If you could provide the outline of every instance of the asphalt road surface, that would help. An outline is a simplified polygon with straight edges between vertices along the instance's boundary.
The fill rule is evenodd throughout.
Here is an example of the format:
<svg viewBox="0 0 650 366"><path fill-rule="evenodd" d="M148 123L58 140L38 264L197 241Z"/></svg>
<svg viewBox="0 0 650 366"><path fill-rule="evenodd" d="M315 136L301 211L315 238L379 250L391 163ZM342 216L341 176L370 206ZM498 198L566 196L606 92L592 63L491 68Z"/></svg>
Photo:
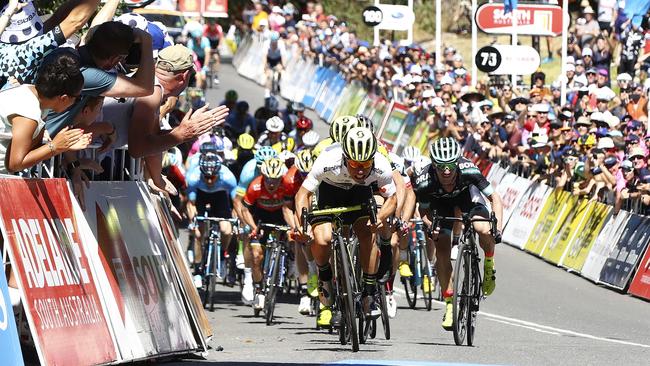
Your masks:
<svg viewBox="0 0 650 366"><path fill-rule="evenodd" d="M458 365L475 364L488 365L650 365L650 303L597 286L590 282L507 245L498 245L496 253L497 287L494 293L481 304L474 347L456 346L451 332L445 331L440 327L443 305L436 302L432 311L426 312L421 299L416 310L408 309L402 286L396 279L396 294L399 308L396 318L391 320L392 339L385 341L380 331L376 339L370 340L356 353L352 353L349 346L341 346L336 336L315 329L315 318L297 314L298 300L296 295L284 295L276 308L276 325L266 326L262 318L254 318L252 308L241 305L239 291L226 287L218 287L218 303L214 312L207 312L216 335L209 343L212 348L206 361L173 362L167 365L295 365L299 364ZM222 86L208 94L209 100L218 103L227 89L233 88L254 108L262 104L264 90L252 82L237 76L231 66L226 65L220 74ZM324 137L325 123L317 122L317 127ZM220 346L222 351L214 350Z"/></svg>

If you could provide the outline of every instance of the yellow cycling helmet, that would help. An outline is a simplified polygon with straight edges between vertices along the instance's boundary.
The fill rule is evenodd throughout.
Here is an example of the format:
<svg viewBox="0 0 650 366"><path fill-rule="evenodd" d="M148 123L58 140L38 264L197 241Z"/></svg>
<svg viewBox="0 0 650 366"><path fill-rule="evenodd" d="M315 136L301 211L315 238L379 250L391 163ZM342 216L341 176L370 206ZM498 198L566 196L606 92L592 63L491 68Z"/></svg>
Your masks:
<svg viewBox="0 0 650 366"><path fill-rule="evenodd" d="M278 158L273 158L266 160L262 163L261 172L264 177L272 179L281 178L285 174L287 170L286 166L282 160Z"/></svg>
<svg viewBox="0 0 650 366"><path fill-rule="evenodd" d="M295 160L295 164L298 170L303 173L309 173L311 170L314 162L314 158L309 150L303 150L299 151Z"/></svg>
<svg viewBox="0 0 650 366"><path fill-rule="evenodd" d="M250 150L254 147L255 141L254 137L247 133L243 133L238 137L237 142L238 145L241 149L246 150Z"/></svg>
<svg viewBox="0 0 650 366"><path fill-rule="evenodd" d="M286 141L281 141L274 144L272 147L278 154L285 150L291 152L292 152L295 146L295 140L290 137L285 140Z"/></svg>
<svg viewBox="0 0 650 366"><path fill-rule="evenodd" d="M361 124L358 119L354 116L340 116L333 121L330 126L329 133L331 139L336 142L340 142L345 134L352 128L357 127L361 127Z"/></svg>

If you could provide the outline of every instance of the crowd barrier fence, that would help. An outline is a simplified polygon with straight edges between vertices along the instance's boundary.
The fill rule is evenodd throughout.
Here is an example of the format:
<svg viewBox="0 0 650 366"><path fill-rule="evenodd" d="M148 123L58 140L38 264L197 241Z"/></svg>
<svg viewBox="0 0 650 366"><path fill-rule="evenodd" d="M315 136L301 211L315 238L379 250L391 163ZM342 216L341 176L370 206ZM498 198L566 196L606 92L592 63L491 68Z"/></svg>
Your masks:
<svg viewBox="0 0 650 366"><path fill-rule="evenodd" d="M65 179L24 179L15 178L0 178L0 222L4 248L10 261L3 260L4 268L9 263L18 284L23 309L41 364L46 365L74 364L93 365L122 363L163 357L178 354L207 352L207 342L212 332L183 256L179 241L170 215L168 199L152 193L144 182L91 182L85 194L85 211L80 208ZM0 365L22 365L21 351L3 270L0 279Z"/></svg>

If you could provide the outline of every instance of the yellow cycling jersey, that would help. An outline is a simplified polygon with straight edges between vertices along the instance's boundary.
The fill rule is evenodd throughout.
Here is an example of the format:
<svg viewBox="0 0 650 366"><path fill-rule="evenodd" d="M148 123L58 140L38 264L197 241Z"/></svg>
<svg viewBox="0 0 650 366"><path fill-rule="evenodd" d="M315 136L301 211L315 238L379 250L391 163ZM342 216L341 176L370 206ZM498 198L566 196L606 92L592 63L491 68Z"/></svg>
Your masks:
<svg viewBox="0 0 650 366"><path fill-rule="evenodd" d="M321 152L334 143L334 141L329 137L321 141L314 147L312 151L312 155L316 158L320 155Z"/></svg>

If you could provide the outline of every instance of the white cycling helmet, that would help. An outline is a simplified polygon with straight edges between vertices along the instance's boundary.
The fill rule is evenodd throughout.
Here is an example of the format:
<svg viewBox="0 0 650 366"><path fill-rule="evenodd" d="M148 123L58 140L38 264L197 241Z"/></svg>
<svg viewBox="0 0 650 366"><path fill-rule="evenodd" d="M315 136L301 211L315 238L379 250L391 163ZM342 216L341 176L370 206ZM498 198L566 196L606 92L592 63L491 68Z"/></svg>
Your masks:
<svg viewBox="0 0 650 366"><path fill-rule="evenodd" d="M319 134L315 131L311 130L307 132L302 136L302 143L308 148L312 148L317 145L320 139L320 138Z"/></svg>
<svg viewBox="0 0 650 366"><path fill-rule="evenodd" d="M346 133L341 142L343 153L347 159L360 162L373 159L377 150L377 139L370 130L364 127L354 127Z"/></svg>
<svg viewBox="0 0 650 366"><path fill-rule="evenodd" d="M340 116L331 123L329 131L330 137L334 142L341 142L341 140L347 131L355 127L361 127L361 124L358 119L354 116Z"/></svg>
<svg viewBox="0 0 650 366"><path fill-rule="evenodd" d="M282 119L278 116L274 116L267 120L265 125L267 130L271 132L279 132L283 131L284 127L284 123Z"/></svg>
<svg viewBox="0 0 650 366"><path fill-rule="evenodd" d="M429 151L433 164L443 164L456 163L461 155L461 148L458 142L454 138L450 137L444 137L435 140L429 147Z"/></svg>
<svg viewBox="0 0 650 366"><path fill-rule="evenodd" d="M406 146L403 152L403 156L404 160L410 163L412 163L420 158L422 155L420 150L413 146Z"/></svg>

